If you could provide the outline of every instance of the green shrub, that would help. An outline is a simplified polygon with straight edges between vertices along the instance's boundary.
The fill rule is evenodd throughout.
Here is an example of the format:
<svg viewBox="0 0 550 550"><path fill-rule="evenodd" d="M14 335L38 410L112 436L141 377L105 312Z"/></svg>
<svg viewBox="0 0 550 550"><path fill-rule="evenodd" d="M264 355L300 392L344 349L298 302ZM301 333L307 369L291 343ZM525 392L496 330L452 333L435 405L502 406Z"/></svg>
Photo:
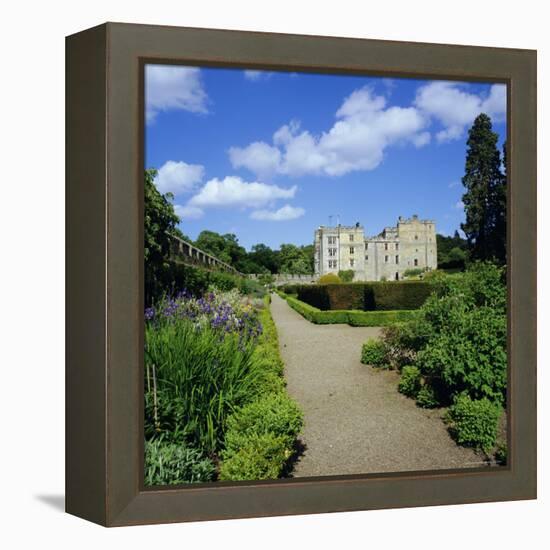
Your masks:
<svg viewBox="0 0 550 550"><path fill-rule="evenodd" d="M348 270L341 270L338 272L338 276L341 280L344 283L348 283L352 282L355 274L355 272L352 268Z"/></svg>
<svg viewBox="0 0 550 550"><path fill-rule="evenodd" d="M499 442L496 449L495 454L495 458L496 462L500 465L506 465L508 460L507 444L504 442Z"/></svg>
<svg viewBox="0 0 550 550"><path fill-rule="evenodd" d="M269 434L282 438L288 448L292 447L294 441L302 426L303 416L297 404L285 393L268 394L268 395L239 409L230 416L227 421L227 430L225 436L225 446L228 452L235 452L246 445L251 437Z"/></svg>
<svg viewBox="0 0 550 550"><path fill-rule="evenodd" d="M347 311L347 322L352 326L358 326L381 327L391 326L395 324L410 321L415 318L415 311L402 310L404 311ZM322 315L334 312L321 312Z"/></svg>
<svg viewBox="0 0 550 550"><path fill-rule="evenodd" d="M438 273L431 277L432 294L415 314L413 320L384 330L383 338L387 351L386 358L391 366L398 369L411 364L417 367L427 382L418 398L422 406L450 403L456 395L465 392L473 399L487 398L496 403L506 405L507 363L506 338L507 334L505 277L502 269L490 264L474 264L467 272L453 275Z"/></svg>
<svg viewBox="0 0 550 550"><path fill-rule="evenodd" d="M154 441L145 443L145 485L161 485L206 482L214 479L215 467L212 461L204 456L200 451L181 444Z"/></svg>
<svg viewBox="0 0 550 550"><path fill-rule="evenodd" d="M422 385L421 374L418 368L414 366L404 366L401 372L401 377L398 386L398 391L407 396L415 399L420 390Z"/></svg>
<svg viewBox="0 0 550 550"><path fill-rule="evenodd" d="M340 278L336 274L332 273L328 273L326 274L321 276L318 281L318 284L337 284L341 282Z"/></svg>
<svg viewBox="0 0 550 550"><path fill-rule="evenodd" d="M286 445L285 438L276 436L271 433L265 433L260 435L256 435L248 439L245 445L235 452L222 452L222 461L220 465L219 480L225 481L275 479L279 477L283 471L285 465L292 452Z"/></svg>
<svg viewBox="0 0 550 550"><path fill-rule="evenodd" d="M445 311L445 326L438 335L429 342L424 349L418 352L416 363L425 374L440 378L445 385L450 396L466 391L474 399L485 397L501 404L505 404L507 378L506 329L506 317L487 307L480 307L467 311L460 303L448 304L449 309Z"/></svg>
<svg viewBox="0 0 550 550"><path fill-rule="evenodd" d="M417 277L421 275L424 271L424 269L422 268L413 268L405 270L404 275L406 277Z"/></svg>
<svg viewBox="0 0 550 550"><path fill-rule="evenodd" d="M371 283L374 305L374 310L411 310L420 308L426 301L434 289L429 282L421 281L393 281L389 282ZM370 288L365 290L370 292Z"/></svg>
<svg viewBox="0 0 550 550"><path fill-rule="evenodd" d="M372 339L364 343L362 347L361 360L362 363L376 367L382 367L387 366L385 355L385 347L383 342L379 340Z"/></svg>
<svg viewBox="0 0 550 550"><path fill-rule="evenodd" d="M391 282L344 283L334 284L298 285L293 288L299 300L322 310L355 310L372 311L395 310L412 310L420 308L434 289L433 285L424 281L393 281Z"/></svg>
<svg viewBox="0 0 550 550"><path fill-rule="evenodd" d="M325 285L324 290L328 299L328 307L324 309L337 310L365 310L365 285L361 283L353 283L349 284Z"/></svg>
<svg viewBox="0 0 550 550"><path fill-rule="evenodd" d="M315 307L301 301L291 296L283 295L283 297L291 307L308 320L316 324L335 324L346 323L352 326L364 326L375 327L391 325L397 322L405 322L414 319L414 311L355 311L351 310L331 311L322 311Z"/></svg>
<svg viewBox="0 0 550 550"><path fill-rule="evenodd" d="M327 292L327 285L321 285L316 284L312 285L303 285L297 286L296 291L297 299L309 305L324 311L325 310L331 310L329 296Z"/></svg>
<svg viewBox="0 0 550 550"><path fill-rule="evenodd" d="M468 395L461 395L456 398L454 403L447 412L446 419L449 424L450 431L453 436L460 445L470 446L488 453L494 448L496 442L498 429L498 424L502 411L501 407L486 398L475 400L471 399Z"/></svg>
<svg viewBox="0 0 550 550"><path fill-rule="evenodd" d="M418 392L416 396L416 404L423 408L434 408L440 406L440 402L434 389L429 383L424 383Z"/></svg>

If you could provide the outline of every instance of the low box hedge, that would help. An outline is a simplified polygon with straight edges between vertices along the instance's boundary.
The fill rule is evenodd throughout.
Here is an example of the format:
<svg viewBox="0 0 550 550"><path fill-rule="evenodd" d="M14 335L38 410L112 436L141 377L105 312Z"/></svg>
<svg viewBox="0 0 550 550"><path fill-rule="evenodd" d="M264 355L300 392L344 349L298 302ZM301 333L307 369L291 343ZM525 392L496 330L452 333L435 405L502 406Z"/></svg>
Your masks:
<svg viewBox="0 0 550 550"><path fill-rule="evenodd" d="M394 282L369 282L315 285L294 285L291 292L284 291L288 294L295 294L299 300L323 311L335 310L387 311L419 309L433 290L432 284L427 281L396 281Z"/></svg>
<svg viewBox="0 0 550 550"><path fill-rule="evenodd" d="M396 322L402 322L411 320L416 313L413 311L369 311L347 310L339 310L323 311L315 307L305 303L291 296L285 295L281 292L280 296L284 298L291 307L309 321L318 324L348 324L352 326L385 326L390 325Z"/></svg>

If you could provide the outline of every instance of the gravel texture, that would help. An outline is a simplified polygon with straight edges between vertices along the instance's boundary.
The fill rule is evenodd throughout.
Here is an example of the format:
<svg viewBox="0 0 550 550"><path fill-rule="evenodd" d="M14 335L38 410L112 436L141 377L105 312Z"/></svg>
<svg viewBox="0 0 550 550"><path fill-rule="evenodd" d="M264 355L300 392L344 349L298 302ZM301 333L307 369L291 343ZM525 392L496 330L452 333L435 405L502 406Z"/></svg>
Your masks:
<svg viewBox="0 0 550 550"><path fill-rule="evenodd" d="M290 308L278 295L273 295L271 310L277 327L289 394L299 403L304 413L304 428L300 437L305 450L296 462L292 476L301 477L477 467L484 465L483 459L471 450L457 446L450 437L441 418L442 411L420 409L413 401L397 392L398 374L392 371L377 370L360 363L361 346L367 339L379 337L380 329L375 327L351 327L347 325L314 325Z"/></svg>

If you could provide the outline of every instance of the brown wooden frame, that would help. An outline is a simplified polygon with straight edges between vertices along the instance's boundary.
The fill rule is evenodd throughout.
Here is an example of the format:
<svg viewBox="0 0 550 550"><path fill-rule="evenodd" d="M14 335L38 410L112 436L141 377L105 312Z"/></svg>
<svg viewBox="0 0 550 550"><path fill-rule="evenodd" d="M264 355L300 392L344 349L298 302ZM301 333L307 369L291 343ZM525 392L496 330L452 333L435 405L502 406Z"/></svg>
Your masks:
<svg viewBox="0 0 550 550"><path fill-rule="evenodd" d="M108 23L67 37L66 238L67 310L66 347L66 512L107 526L312 513L536 498L536 51L387 41ZM242 68L505 82L508 89L508 149L509 205L508 217L509 337L509 467L476 469L210 484L152 490L143 488L143 351L143 69L145 61Z"/></svg>

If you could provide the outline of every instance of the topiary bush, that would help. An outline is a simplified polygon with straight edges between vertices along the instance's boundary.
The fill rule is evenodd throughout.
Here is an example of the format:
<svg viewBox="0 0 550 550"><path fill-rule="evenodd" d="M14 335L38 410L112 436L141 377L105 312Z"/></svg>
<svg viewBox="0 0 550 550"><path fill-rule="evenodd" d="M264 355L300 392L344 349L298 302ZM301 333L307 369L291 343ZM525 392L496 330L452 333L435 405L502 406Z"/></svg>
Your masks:
<svg viewBox="0 0 550 550"><path fill-rule="evenodd" d="M283 471L285 465L292 452L287 446L285 438L269 433L253 435L245 441L242 447L235 451L227 451L222 454L222 461L220 465L219 477L220 481L243 480L252 480L275 479L279 477Z"/></svg>
<svg viewBox="0 0 550 550"><path fill-rule="evenodd" d="M158 441L145 441L145 485L161 485L205 482L214 480L215 470L214 463L202 454L199 450L188 447L183 444L170 443Z"/></svg>
<svg viewBox="0 0 550 550"><path fill-rule="evenodd" d="M401 377L398 386L398 392L415 399L421 388L422 382L420 370L414 366L404 366L401 372Z"/></svg>
<svg viewBox="0 0 550 550"><path fill-rule="evenodd" d="M372 339L366 342L362 347L361 360L362 363L376 367L387 367L387 364L385 356L385 347L383 341Z"/></svg>
<svg viewBox="0 0 550 550"><path fill-rule="evenodd" d="M449 430L452 435L460 445L470 446L483 451L488 454L494 448L497 438L499 419L502 413L502 409L498 404L492 403L489 399L485 398L474 400L465 394L457 396L454 403L449 409L446 415L446 420L449 425Z"/></svg>
<svg viewBox="0 0 550 550"><path fill-rule="evenodd" d="M338 276L339 275L337 275L333 273L328 273L326 274L321 276L318 281L318 284L324 285L325 284L337 284L342 282Z"/></svg>
<svg viewBox="0 0 550 550"><path fill-rule="evenodd" d="M269 433L277 437L281 437L288 448L292 447L294 441L302 426L303 420L302 412L294 401L286 393L269 394L239 409L228 418L225 436L225 447L230 452L234 452L245 446L250 438Z"/></svg>

